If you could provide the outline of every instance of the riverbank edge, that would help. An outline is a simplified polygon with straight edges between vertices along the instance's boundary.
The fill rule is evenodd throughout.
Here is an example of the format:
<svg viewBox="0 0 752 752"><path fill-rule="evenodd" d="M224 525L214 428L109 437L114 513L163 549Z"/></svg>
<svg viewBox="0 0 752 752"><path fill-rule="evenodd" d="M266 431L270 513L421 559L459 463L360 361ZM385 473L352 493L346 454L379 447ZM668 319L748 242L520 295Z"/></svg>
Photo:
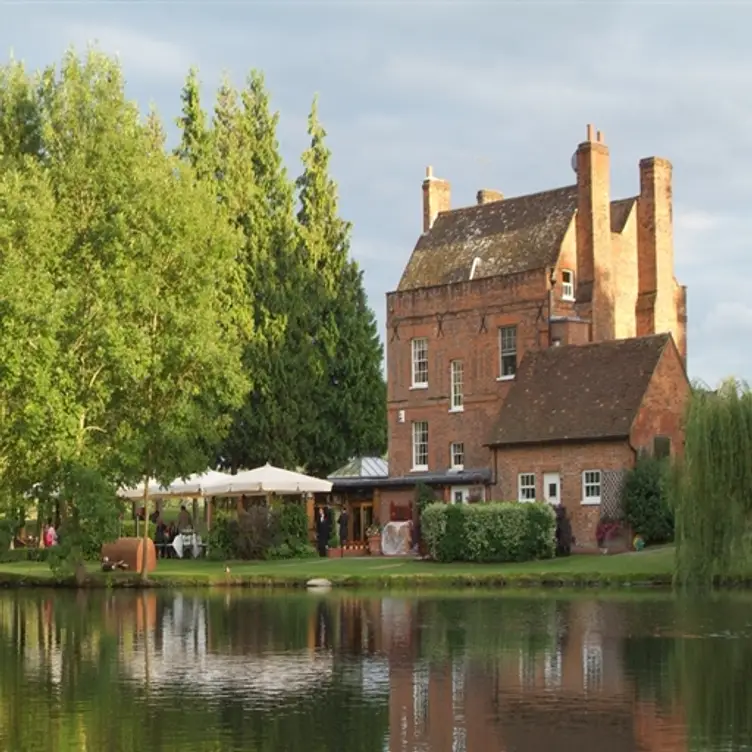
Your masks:
<svg viewBox="0 0 752 752"><path fill-rule="evenodd" d="M673 586L673 576L668 574L594 575L501 575L483 573L478 575L430 575L334 576L325 578L333 588L367 588L396 590L430 588L475 588L614 589L627 589L636 588L670 590ZM42 576L1 572L0 577L0 589L128 589L135 590L168 589L172 590L210 588L285 589L306 589L310 578L297 576L279 576L259 575L235 577L204 577L186 576L153 578L143 581L137 576L90 575L78 581L73 577ZM714 587L729 590L752 589L752 576L716 577Z"/></svg>

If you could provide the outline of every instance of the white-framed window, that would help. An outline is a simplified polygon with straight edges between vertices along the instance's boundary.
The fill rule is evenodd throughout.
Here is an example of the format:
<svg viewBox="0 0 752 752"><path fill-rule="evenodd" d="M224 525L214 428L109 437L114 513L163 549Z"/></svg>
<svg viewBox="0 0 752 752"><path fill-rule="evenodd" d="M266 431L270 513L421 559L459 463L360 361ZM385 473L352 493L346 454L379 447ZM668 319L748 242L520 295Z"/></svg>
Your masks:
<svg viewBox="0 0 752 752"><path fill-rule="evenodd" d="M450 446L450 465L451 469L460 470L464 468L464 442L453 442Z"/></svg>
<svg viewBox="0 0 752 752"><path fill-rule="evenodd" d="M574 289L574 271L566 269L562 271L562 300L572 301L575 300Z"/></svg>
<svg viewBox="0 0 752 752"><path fill-rule="evenodd" d="M582 473L582 504L589 504L596 505L601 503L601 470L587 470Z"/></svg>
<svg viewBox="0 0 752 752"><path fill-rule="evenodd" d="M428 470L428 421L417 421L412 423L413 470Z"/></svg>
<svg viewBox="0 0 752 752"><path fill-rule="evenodd" d="M517 360L517 326L499 327L500 372L499 379L509 379L513 378L516 372Z"/></svg>
<svg viewBox="0 0 752 752"><path fill-rule="evenodd" d="M415 338L411 340L412 356L412 388L427 388L428 384L428 342L427 338Z"/></svg>
<svg viewBox="0 0 752 752"><path fill-rule="evenodd" d="M462 411L464 408L464 369L462 360L453 360L450 364L451 393L450 408L451 411Z"/></svg>
<svg viewBox="0 0 752 752"><path fill-rule="evenodd" d="M518 498L520 502L528 502L535 501L536 497L536 477L534 473L522 473L518 475Z"/></svg>

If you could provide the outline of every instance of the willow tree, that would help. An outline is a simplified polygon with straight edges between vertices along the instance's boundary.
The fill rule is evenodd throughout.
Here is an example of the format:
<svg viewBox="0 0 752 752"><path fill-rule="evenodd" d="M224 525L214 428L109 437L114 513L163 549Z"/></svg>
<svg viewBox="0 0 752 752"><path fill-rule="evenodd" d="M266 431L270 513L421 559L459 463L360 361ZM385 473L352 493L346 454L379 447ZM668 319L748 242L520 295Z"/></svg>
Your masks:
<svg viewBox="0 0 752 752"><path fill-rule="evenodd" d="M717 391L695 388L687 407L685 427L686 435L683 457L674 465L672 494L676 520L676 581L683 586L710 586L716 578L738 573L749 559L752 528L752 393L748 386L730 378L721 384Z"/></svg>

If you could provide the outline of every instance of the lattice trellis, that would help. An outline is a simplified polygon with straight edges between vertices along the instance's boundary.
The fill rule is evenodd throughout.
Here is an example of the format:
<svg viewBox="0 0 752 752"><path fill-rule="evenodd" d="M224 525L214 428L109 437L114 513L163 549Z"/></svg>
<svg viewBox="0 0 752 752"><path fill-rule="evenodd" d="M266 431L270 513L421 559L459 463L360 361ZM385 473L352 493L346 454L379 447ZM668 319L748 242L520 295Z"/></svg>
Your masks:
<svg viewBox="0 0 752 752"><path fill-rule="evenodd" d="M627 470L616 470L614 471L602 471L601 476L601 493L600 516L600 520L620 520L623 516L623 491Z"/></svg>

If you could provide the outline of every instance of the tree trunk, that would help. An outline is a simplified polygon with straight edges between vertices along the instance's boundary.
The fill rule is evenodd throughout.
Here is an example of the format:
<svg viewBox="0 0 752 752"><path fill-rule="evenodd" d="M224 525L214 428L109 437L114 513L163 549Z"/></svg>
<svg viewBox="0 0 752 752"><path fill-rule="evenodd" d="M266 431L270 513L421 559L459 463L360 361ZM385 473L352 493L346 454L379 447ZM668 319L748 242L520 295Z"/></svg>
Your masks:
<svg viewBox="0 0 752 752"><path fill-rule="evenodd" d="M149 479L147 475L144 479L143 506L144 511L143 532L143 539L141 568L141 581L145 583L148 579L148 573L147 569L148 555L147 548L149 540L148 534L149 526L148 501L149 499Z"/></svg>

